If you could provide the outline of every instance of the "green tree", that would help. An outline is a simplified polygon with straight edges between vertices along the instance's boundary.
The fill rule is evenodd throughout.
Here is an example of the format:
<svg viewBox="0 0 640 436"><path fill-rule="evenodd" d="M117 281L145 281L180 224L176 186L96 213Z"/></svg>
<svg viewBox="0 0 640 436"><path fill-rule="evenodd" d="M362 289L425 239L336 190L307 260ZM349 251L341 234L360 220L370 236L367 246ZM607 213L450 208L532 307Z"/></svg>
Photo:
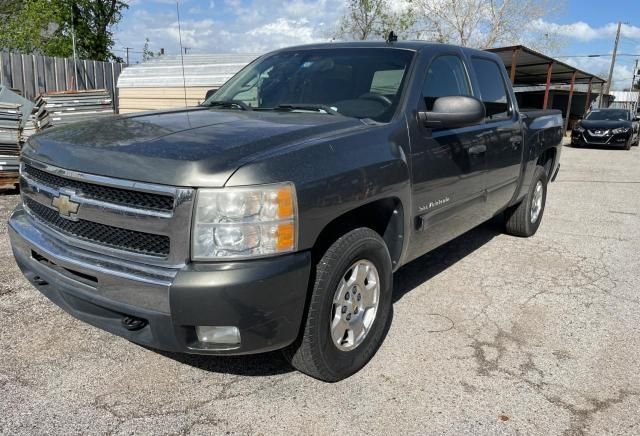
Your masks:
<svg viewBox="0 0 640 436"><path fill-rule="evenodd" d="M410 7L402 10L396 8L394 9L392 0L349 0L344 15L340 21L339 26L335 35L338 39L350 39L361 40L385 38L391 30L402 37L414 24L414 18L413 11Z"/></svg>
<svg viewBox="0 0 640 436"><path fill-rule="evenodd" d="M111 28L122 19L122 11L128 7L125 2L118 0L25 0L21 2L6 1L0 4L0 15L5 7L8 12L0 25L0 49L19 51L23 53L39 53L47 55L68 57L73 54L72 33L75 33L77 56L81 58L96 60L121 60L111 52L114 44Z"/></svg>
<svg viewBox="0 0 640 436"><path fill-rule="evenodd" d="M144 63L145 62L155 57L155 53L150 49L149 45L150 41L149 38L145 38L145 43L143 47L142 59Z"/></svg>
<svg viewBox="0 0 640 436"><path fill-rule="evenodd" d="M76 45L79 56L89 59L98 60L122 60L111 52L114 44L112 27L122 19L122 11L129 6L122 0L58 0L65 4L65 10L71 12L65 21L67 34L70 34L70 24L73 23L76 36Z"/></svg>
<svg viewBox="0 0 640 436"><path fill-rule="evenodd" d="M71 43L66 44L65 38L61 37L59 30L61 18L59 5L45 1L27 0L20 4L6 5L7 14L0 24L0 48L7 50L14 50L26 53L41 53L56 56L69 56L71 51Z"/></svg>
<svg viewBox="0 0 640 436"><path fill-rule="evenodd" d="M20 5L22 4L22 0L0 0L0 17L8 16L16 12L20 9Z"/></svg>

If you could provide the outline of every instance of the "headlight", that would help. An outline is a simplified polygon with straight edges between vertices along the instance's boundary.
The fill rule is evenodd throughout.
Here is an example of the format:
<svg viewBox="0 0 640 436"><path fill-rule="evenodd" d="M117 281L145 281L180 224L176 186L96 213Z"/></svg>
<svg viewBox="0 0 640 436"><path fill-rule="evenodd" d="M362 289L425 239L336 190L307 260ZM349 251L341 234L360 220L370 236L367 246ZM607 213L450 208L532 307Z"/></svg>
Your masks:
<svg viewBox="0 0 640 436"><path fill-rule="evenodd" d="M618 134L627 133L631 130L629 127L622 127L614 129L611 131L615 134Z"/></svg>
<svg viewBox="0 0 640 436"><path fill-rule="evenodd" d="M198 189L195 216L192 232L192 260L218 260L232 258L242 258L261 257L295 251L297 247L297 206L294 186L290 183L247 187L212 189Z"/></svg>

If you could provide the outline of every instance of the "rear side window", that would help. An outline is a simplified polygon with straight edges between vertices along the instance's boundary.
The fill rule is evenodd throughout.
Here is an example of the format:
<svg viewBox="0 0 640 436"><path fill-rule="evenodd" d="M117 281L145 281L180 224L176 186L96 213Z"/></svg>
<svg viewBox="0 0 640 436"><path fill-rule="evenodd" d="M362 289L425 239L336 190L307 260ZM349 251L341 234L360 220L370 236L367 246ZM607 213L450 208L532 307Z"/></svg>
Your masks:
<svg viewBox="0 0 640 436"><path fill-rule="evenodd" d="M452 55L445 55L435 58L429 66L423 88L423 95L426 105L427 111L432 111L434 102L437 98L447 96L467 96L471 95L471 90L464 65L459 57Z"/></svg>
<svg viewBox="0 0 640 436"><path fill-rule="evenodd" d="M494 120L508 118L510 117L510 110L507 89L501 70L497 63L491 60L480 58L473 58L472 62L479 84L479 88L486 111L486 116L487 120Z"/></svg>

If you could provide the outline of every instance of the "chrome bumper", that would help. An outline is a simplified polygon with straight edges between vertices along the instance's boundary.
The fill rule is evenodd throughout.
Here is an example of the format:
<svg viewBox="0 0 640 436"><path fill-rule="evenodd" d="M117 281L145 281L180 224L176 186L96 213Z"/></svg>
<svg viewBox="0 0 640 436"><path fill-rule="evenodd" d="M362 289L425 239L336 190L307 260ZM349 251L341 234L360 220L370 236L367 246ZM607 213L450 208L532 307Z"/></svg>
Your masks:
<svg viewBox="0 0 640 436"><path fill-rule="evenodd" d="M87 296L163 313L170 313L169 288L179 270L139 264L64 244L56 237L33 224L23 208L18 206L9 220L9 234L16 261L31 282L35 277L43 281L53 282L79 297Z"/></svg>
<svg viewBox="0 0 640 436"><path fill-rule="evenodd" d="M177 269L140 264L65 244L63 239L35 225L22 207L18 207L9 220L9 234L16 261L29 282L50 300L78 319L139 344L168 351L203 354L246 354L270 351L284 347L294 341L298 334L304 311L310 271L311 252L301 252L265 259L237 262L202 264L189 264ZM195 332L195 326L236 326L241 334L242 342L236 346L212 346L199 342ZM128 316L143 321L142 328L130 330L124 322Z"/></svg>

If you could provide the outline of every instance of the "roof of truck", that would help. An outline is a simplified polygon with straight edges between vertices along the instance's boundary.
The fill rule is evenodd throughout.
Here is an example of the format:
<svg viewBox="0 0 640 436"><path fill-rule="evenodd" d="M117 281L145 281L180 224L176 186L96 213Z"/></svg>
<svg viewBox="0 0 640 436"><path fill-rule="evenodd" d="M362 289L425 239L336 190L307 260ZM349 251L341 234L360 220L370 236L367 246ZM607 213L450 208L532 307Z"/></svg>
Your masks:
<svg viewBox="0 0 640 436"><path fill-rule="evenodd" d="M453 48L461 48L470 51L475 51L486 54L488 52L470 48L453 45L421 40L403 40L389 43L383 40L378 40L374 41L355 41L319 43L293 46L280 49L283 51L304 49L343 48L391 48L411 50L416 51L428 47Z"/></svg>

